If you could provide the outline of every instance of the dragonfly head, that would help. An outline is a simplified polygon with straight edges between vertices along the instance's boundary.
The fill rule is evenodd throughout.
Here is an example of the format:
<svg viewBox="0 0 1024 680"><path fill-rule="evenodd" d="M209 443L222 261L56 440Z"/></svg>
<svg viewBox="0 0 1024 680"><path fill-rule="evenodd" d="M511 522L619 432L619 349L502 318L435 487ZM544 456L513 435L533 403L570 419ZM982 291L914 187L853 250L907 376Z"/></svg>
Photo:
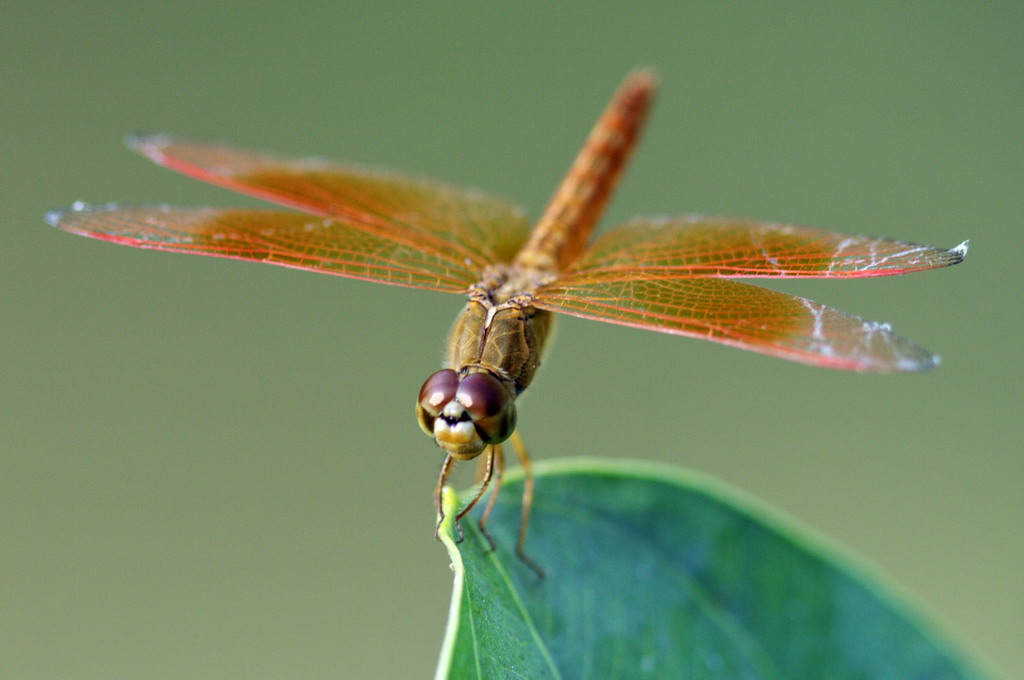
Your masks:
<svg viewBox="0 0 1024 680"><path fill-rule="evenodd" d="M461 375L452 369L445 369L432 374L421 387L416 407L417 418L422 429L447 453L457 459L464 460L475 458L489 445L501 443L510 437L515 428L517 416L513 397L508 388L490 372L482 371Z"/></svg>

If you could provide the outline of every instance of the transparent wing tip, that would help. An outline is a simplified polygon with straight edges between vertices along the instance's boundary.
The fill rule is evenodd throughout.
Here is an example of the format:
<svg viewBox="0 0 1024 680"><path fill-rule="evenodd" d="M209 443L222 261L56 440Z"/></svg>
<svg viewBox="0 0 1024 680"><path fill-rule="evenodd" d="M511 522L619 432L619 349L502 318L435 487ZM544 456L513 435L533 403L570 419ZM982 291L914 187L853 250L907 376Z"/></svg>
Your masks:
<svg viewBox="0 0 1024 680"><path fill-rule="evenodd" d="M932 370L941 364L941 357L938 355L927 355L922 357L904 358L897 361L895 365L895 372L901 372L917 373L926 372Z"/></svg>
<svg viewBox="0 0 1024 680"><path fill-rule="evenodd" d="M71 212L68 210L52 210L45 213L44 219L50 226L59 227L61 220L66 213Z"/></svg>
<svg viewBox="0 0 1024 680"><path fill-rule="evenodd" d="M128 134L123 141L128 148L148 157L155 160L162 158L162 151L170 144L174 141L174 137L168 133L141 133Z"/></svg>
<svg viewBox="0 0 1024 680"><path fill-rule="evenodd" d="M64 227L65 217L78 213L91 212L95 212L99 210L108 210L117 207L113 204L108 204L100 206L96 206L82 201L77 201L67 208L48 211L44 216L45 221L52 226L59 227Z"/></svg>
<svg viewBox="0 0 1024 680"><path fill-rule="evenodd" d="M78 214L87 213L109 212L124 209L123 205L115 203L97 204L93 204L82 201L76 201L66 208L53 210L46 212L43 219L52 226L61 226L67 217Z"/></svg>
<svg viewBox="0 0 1024 680"><path fill-rule="evenodd" d="M950 253L951 253L957 256L957 262L962 261L966 256L968 252L969 244L969 240L965 240L954 248L950 249Z"/></svg>

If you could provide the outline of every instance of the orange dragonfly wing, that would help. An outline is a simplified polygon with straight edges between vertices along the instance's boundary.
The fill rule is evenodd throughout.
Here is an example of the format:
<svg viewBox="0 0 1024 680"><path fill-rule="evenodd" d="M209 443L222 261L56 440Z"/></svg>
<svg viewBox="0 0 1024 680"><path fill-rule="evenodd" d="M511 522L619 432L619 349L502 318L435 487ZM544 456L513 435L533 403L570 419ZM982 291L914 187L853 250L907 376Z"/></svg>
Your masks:
<svg viewBox="0 0 1024 680"><path fill-rule="evenodd" d="M802 278L863 277L895 275L953 265L961 261L966 253L966 243L949 250L866 236L840 234L815 228L745 219L697 216L655 219L634 219L599 236L573 266L575 273L626 273L659 276L793 277Z"/></svg>
<svg viewBox="0 0 1024 680"><path fill-rule="evenodd" d="M848 370L879 372L920 371L934 367L938 359L922 348L892 333L887 326L848 315L806 299L723 278L653 278L625 276L578 277L571 274L539 289L534 305L539 308L585 318L704 339L802 363Z"/></svg>
<svg viewBox="0 0 1024 680"><path fill-rule="evenodd" d="M903 273L954 264L963 259L966 245L949 250L857 236L845 236L819 230L744 220L693 217L663 220L636 220L600 236L572 268L536 292L536 307L591 319L705 339L803 363L849 370L883 372L928 370L938 359L920 347L892 333L888 326L847 315L812 301L723 277L792 277L871 276Z"/></svg>
<svg viewBox="0 0 1024 680"><path fill-rule="evenodd" d="M319 159L287 159L219 144L184 141L165 135L129 139L129 146L160 164L189 176L303 211L305 215L267 211L202 209L191 211L160 206L136 208L76 206L69 211L50 213L48 221L69 231L132 246L265 262L362 279L434 290L461 292L479 280L481 271L489 264L508 261L528 235L529 225L519 207L481 193L419 179L343 166Z"/></svg>
<svg viewBox="0 0 1024 680"><path fill-rule="evenodd" d="M312 215L282 211L203 208L92 206L77 203L71 210L48 213L47 220L52 224L70 232L119 244L148 249L187 253L261 262L360 279L416 288L449 292L463 292L480 277L462 261L429 248L420 248L358 229L339 221Z"/></svg>

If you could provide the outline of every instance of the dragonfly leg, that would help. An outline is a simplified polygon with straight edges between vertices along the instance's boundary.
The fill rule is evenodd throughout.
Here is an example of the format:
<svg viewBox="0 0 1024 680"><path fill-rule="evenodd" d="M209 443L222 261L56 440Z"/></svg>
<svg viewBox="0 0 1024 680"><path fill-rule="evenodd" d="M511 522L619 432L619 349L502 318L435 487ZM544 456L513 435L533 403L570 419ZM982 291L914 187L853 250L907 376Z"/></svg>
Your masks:
<svg viewBox="0 0 1024 680"><path fill-rule="evenodd" d="M439 530L445 518L442 496L444 485L455 461L451 455L446 455L442 465L435 491L434 497L435 507L438 514L438 520L435 529L434 535L435 539L439 539ZM456 519L455 526L458 533L458 537L456 542L461 543L463 539L461 528Z"/></svg>
<svg viewBox="0 0 1024 680"><path fill-rule="evenodd" d="M474 475L474 483L479 486L483 484L488 475L489 468L492 464L491 456L485 455L481 455L476 460L476 467Z"/></svg>
<svg viewBox="0 0 1024 680"><path fill-rule="evenodd" d="M515 450L524 473L521 512L519 531L515 550L517 557L533 571L542 580L545 574L538 564L527 555L524 549L529 520L532 507L534 483L532 467L529 456L521 439L518 432L514 432L509 440Z"/></svg>
<svg viewBox="0 0 1024 680"><path fill-rule="evenodd" d="M458 514L455 519L456 527L464 516L469 513L483 495L490 484L494 471L496 458L501 456L500 447L493 445L489 445L486 451L485 465L479 488L475 496ZM481 528L483 534L493 548L494 544L490 536Z"/></svg>
<svg viewBox="0 0 1024 680"><path fill-rule="evenodd" d="M501 444L495 446L495 467L496 467L493 490L490 496L478 523L478 527L489 543L491 552L496 549L496 545L493 539L485 527L487 521L495 503L501 487L502 478L504 470L504 454Z"/></svg>

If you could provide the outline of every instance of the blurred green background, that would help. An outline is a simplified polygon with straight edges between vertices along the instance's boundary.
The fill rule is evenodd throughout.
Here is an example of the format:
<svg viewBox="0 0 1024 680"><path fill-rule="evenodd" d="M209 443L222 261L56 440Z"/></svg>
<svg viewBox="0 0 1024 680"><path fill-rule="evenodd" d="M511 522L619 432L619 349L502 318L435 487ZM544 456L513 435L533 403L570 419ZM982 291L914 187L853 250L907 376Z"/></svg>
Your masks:
<svg viewBox="0 0 1024 680"><path fill-rule="evenodd" d="M537 214L620 78L637 64L656 67L663 83L652 124L604 224L636 214L704 212L781 220L951 247L970 237L971 255L957 268L898 278L781 286L852 313L883 322L945 357L940 369L924 376L864 376L813 369L705 343L563 318L548 363L520 408L521 430L536 459L575 455L656 459L705 470L755 494L861 553L900 583L983 661L1010 677L1024 677L1024 538L1020 257L1024 144L1024 6L1020 3L878 3L823 7L818 3L283 3L223 2L5 2L0 13L0 259L0 528L0 678L413 678L431 674L446 618L450 579L445 552L433 539L432 489L441 457L413 422L412 404L422 379L434 370L459 298L231 262L135 251L72 237L44 225L43 212L75 201L233 205L253 203L152 166L120 146L125 132L162 130L406 170L511 196Z"/></svg>

